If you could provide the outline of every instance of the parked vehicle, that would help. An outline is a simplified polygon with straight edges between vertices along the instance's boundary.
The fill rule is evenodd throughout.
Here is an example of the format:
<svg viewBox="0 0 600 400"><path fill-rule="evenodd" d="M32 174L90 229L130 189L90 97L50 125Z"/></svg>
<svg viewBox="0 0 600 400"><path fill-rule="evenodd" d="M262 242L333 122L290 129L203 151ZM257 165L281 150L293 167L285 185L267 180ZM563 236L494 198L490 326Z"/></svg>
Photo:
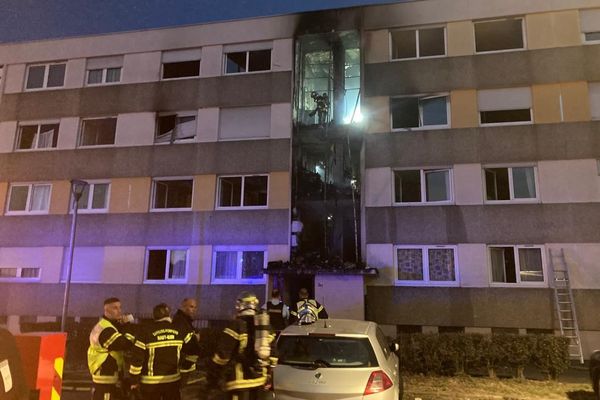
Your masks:
<svg viewBox="0 0 600 400"><path fill-rule="evenodd" d="M403 384L399 371L399 360L395 353L398 349L398 343L390 344L376 322L336 319L318 320L311 325L292 325L283 330L277 341L278 364L273 373L273 383L276 400L312 399L349 400L359 399L370 400L402 400Z"/></svg>
<svg viewBox="0 0 600 400"><path fill-rule="evenodd" d="M592 380L592 384L596 400L600 400L600 350L595 350L590 357L589 371L591 380Z"/></svg>

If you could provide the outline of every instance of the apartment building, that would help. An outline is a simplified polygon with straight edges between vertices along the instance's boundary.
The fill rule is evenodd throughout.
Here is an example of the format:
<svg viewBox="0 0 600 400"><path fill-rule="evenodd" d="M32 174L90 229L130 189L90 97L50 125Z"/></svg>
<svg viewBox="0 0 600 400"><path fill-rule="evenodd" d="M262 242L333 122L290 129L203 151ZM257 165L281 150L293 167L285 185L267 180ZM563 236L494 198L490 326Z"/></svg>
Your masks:
<svg viewBox="0 0 600 400"><path fill-rule="evenodd" d="M290 302L300 286L308 286L334 317L368 318L382 324L390 336L398 332L557 332L564 321L557 317L554 270L567 269L584 355L600 344L600 322L595 312L600 300L600 140L600 1L426 0L171 28L0 45L0 64L4 65L0 109L0 313L11 322L57 316L61 305L70 223L70 179L84 179L91 184L80 201L74 262L71 316L96 316L99 298L117 295L131 311L143 313L159 300L175 304L184 296L198 297L202 319L226 319L236 293L247 288L264 296L270 287L280 287Z"/></svg>

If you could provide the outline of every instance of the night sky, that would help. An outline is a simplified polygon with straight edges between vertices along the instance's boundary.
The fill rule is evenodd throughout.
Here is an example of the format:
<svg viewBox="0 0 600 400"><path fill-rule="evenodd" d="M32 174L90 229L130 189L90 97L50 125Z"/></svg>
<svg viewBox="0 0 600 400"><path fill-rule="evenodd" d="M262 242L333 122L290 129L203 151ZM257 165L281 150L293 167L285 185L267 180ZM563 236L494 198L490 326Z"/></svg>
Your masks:
<svg viewBox="0 0 600 400"><path fill-rule="evenodd" d="M359 5L401 2L408 0L180 0L0 0L0 42L12 42L126 31L219 21L261 16L281 15L297 12L346 7Z"/></svg>

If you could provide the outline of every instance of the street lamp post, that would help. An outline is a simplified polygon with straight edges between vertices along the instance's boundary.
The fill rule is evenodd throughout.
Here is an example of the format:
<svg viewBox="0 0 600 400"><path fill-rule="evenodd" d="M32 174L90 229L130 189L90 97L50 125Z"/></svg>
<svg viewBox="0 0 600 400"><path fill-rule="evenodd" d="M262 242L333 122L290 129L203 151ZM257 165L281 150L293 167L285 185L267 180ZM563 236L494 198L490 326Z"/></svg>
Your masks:
<svg viewBox="0 0 600 400"><path fill-rule="evenodd" d="M68 266L65 286L62 312L61 317L61 331L66 332L66 322L68 310L69 296L72 271L75 238L77 217L78 213L79 201L84 191L89 184L86 181L73 179L71 182L72 206L71 205L72 213L68 258L67 267Z"/></svg>

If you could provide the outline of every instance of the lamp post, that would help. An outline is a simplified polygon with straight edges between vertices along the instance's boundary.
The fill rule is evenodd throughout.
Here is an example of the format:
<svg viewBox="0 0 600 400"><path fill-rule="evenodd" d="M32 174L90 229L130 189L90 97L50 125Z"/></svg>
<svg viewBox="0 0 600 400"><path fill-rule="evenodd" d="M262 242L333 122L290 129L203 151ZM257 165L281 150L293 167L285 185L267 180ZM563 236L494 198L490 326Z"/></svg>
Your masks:
<svg viewBox="0 0 600 400"><path fill-rule="evenodd" d="M69 296L73 262L74 246L75 240L76 226L79 203L79 201L84 191L89 184L86 181L73 179L71 182L72 206L71 205L72 213L72 217L70 235L68 259L67 266L68 266L64 294L63 305L61 317L61 331L65 333L66 327L66 321L68 310Z"/></svg>

